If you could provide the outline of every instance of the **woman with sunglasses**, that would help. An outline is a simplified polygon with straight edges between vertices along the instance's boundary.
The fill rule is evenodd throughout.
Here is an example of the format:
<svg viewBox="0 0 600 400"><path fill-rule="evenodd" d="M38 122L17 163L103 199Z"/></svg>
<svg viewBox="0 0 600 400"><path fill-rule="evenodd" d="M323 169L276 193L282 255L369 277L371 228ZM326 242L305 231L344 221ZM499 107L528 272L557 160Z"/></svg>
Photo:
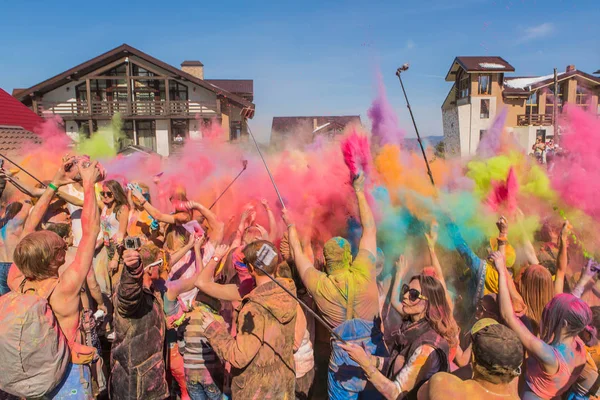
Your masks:
<svg viewBox="0 0 600 400"><path fill-rule="evenodd" d="M406 260L402 255L396 265L399 269L394 285L392 305L405 318L396 333L392 357L385 359L367 354L362 347L351 343L341 345L349 354L352 359L360 365L375 388L388 399L415 398L419 388L434 374L441 371L445 372L449 371L449 349L457 344L458 327L452 315L444 287L438 279L422 274L414 276L408 284L401 284L399 275L407 270ZM385 371L389 371L386 378Z"/></svg>
<svg viewBox="0 0 600 400"><path fill-rule="evenodd" d="M108 272L112 279L112 287L114 288L118 282L120 274L120 269L121 251L119 250L127 231L129 212L127 197L121 185L115 180L103 181L100 193L101 205L101 230L103 238L103 245L105 246L108 258Z"/></svg>

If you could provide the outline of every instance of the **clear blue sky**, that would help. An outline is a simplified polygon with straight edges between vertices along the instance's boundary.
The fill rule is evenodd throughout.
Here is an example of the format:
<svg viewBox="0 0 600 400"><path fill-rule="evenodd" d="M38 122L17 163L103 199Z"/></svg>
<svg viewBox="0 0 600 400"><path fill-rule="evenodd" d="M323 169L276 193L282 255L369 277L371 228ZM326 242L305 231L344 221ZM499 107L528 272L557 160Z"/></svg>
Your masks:
<svg viewBox="0 0 600 400"><path fill-rule="evenodd" d="M360 114L366 122L366 112L374 94L374 70L382 69L389 97L410 137L414 134L394 72L399 65L410 61L411 67L404 79L420 131L426 135L442 135L440 107L451 85L442 79L456 55L500 55L516 67L516 75L546 75L556 66L561 72L569 63L590 74L600 68L600 41L599 36L600 6L593 0L501 0L353 1L304 0L199 2L132 0L115 2L53 1L22 1L0 0L0 86L9 92L15 87L29 87L125 42L175 66L185 59L199 60L205 63L205 78L254 78L257 113L252 125L257 136L268 137L272 116Z"/></svg>

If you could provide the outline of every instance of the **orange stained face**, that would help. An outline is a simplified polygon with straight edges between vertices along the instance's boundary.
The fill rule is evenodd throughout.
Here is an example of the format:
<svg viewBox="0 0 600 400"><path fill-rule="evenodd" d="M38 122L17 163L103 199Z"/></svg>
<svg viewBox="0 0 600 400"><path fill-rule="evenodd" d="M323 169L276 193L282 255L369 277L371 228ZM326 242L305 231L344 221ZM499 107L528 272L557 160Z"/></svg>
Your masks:
<svg viewBox="0 0 600 400"><path fill-rule="evenodd" d="M414 294L418 294L422 295L420 283L418 279L414 279L409 283L408 288L410 290L404 291L403 289L402 298L402 302L403 310L405 314L410 316L417 315L421 314L425 312L429 301L419 298L411 299L411 292Z"/></svg>

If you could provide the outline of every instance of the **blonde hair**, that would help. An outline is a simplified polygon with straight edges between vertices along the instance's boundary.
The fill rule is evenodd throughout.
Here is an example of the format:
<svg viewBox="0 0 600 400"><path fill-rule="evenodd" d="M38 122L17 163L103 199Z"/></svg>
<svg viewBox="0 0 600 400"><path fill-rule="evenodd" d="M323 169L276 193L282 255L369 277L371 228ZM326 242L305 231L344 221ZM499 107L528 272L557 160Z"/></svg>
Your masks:
<svg viewBox="0 0 600 400"><path fill-rule="evenodd" d="M546 268L540 265L531 265L526 268L521 277L519 284L520 292L527 307L526 315L531 320L534 334L538 334L544 308L554 297L554 285L551 274Z"/></svg>
<svg viewBox="0 0 600 400"><path fill-rule="evenodd" d="M65 242L60 236L53 232L49 231L38 231L29 234L19 242L14 251L14 261L16 265L26 278L32 280L42 280L57 276L58 268L50 268L58 253L62 249L66 246Z"/></svg>

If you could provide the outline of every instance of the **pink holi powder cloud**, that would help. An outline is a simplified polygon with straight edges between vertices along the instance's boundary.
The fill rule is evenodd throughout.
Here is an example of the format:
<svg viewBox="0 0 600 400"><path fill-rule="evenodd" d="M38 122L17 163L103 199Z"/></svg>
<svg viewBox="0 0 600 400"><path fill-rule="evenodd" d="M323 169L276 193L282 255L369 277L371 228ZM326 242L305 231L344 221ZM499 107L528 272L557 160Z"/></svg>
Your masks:
<svg viewBox="0 0 600 400"><path fill-rule="evenodd" d="M374 145L381 146L388 144L401 145L405 135L405 131L399 128L398 118L395 111L388 101L381 73L377 73L377 97L373 100L372 104L367 113L372 123L372 141Z"/></svg>
<svg viewBox="0 0 600 400"><path fill-rule="evenodd" d="M349 170L352 176L356 176L360 173L363 172L368 174L370 170L371 158L370 146L368 139L365 135L360 134L353 128L352 128L349 135L341 142L341 148L345 163Z"/></svg>

